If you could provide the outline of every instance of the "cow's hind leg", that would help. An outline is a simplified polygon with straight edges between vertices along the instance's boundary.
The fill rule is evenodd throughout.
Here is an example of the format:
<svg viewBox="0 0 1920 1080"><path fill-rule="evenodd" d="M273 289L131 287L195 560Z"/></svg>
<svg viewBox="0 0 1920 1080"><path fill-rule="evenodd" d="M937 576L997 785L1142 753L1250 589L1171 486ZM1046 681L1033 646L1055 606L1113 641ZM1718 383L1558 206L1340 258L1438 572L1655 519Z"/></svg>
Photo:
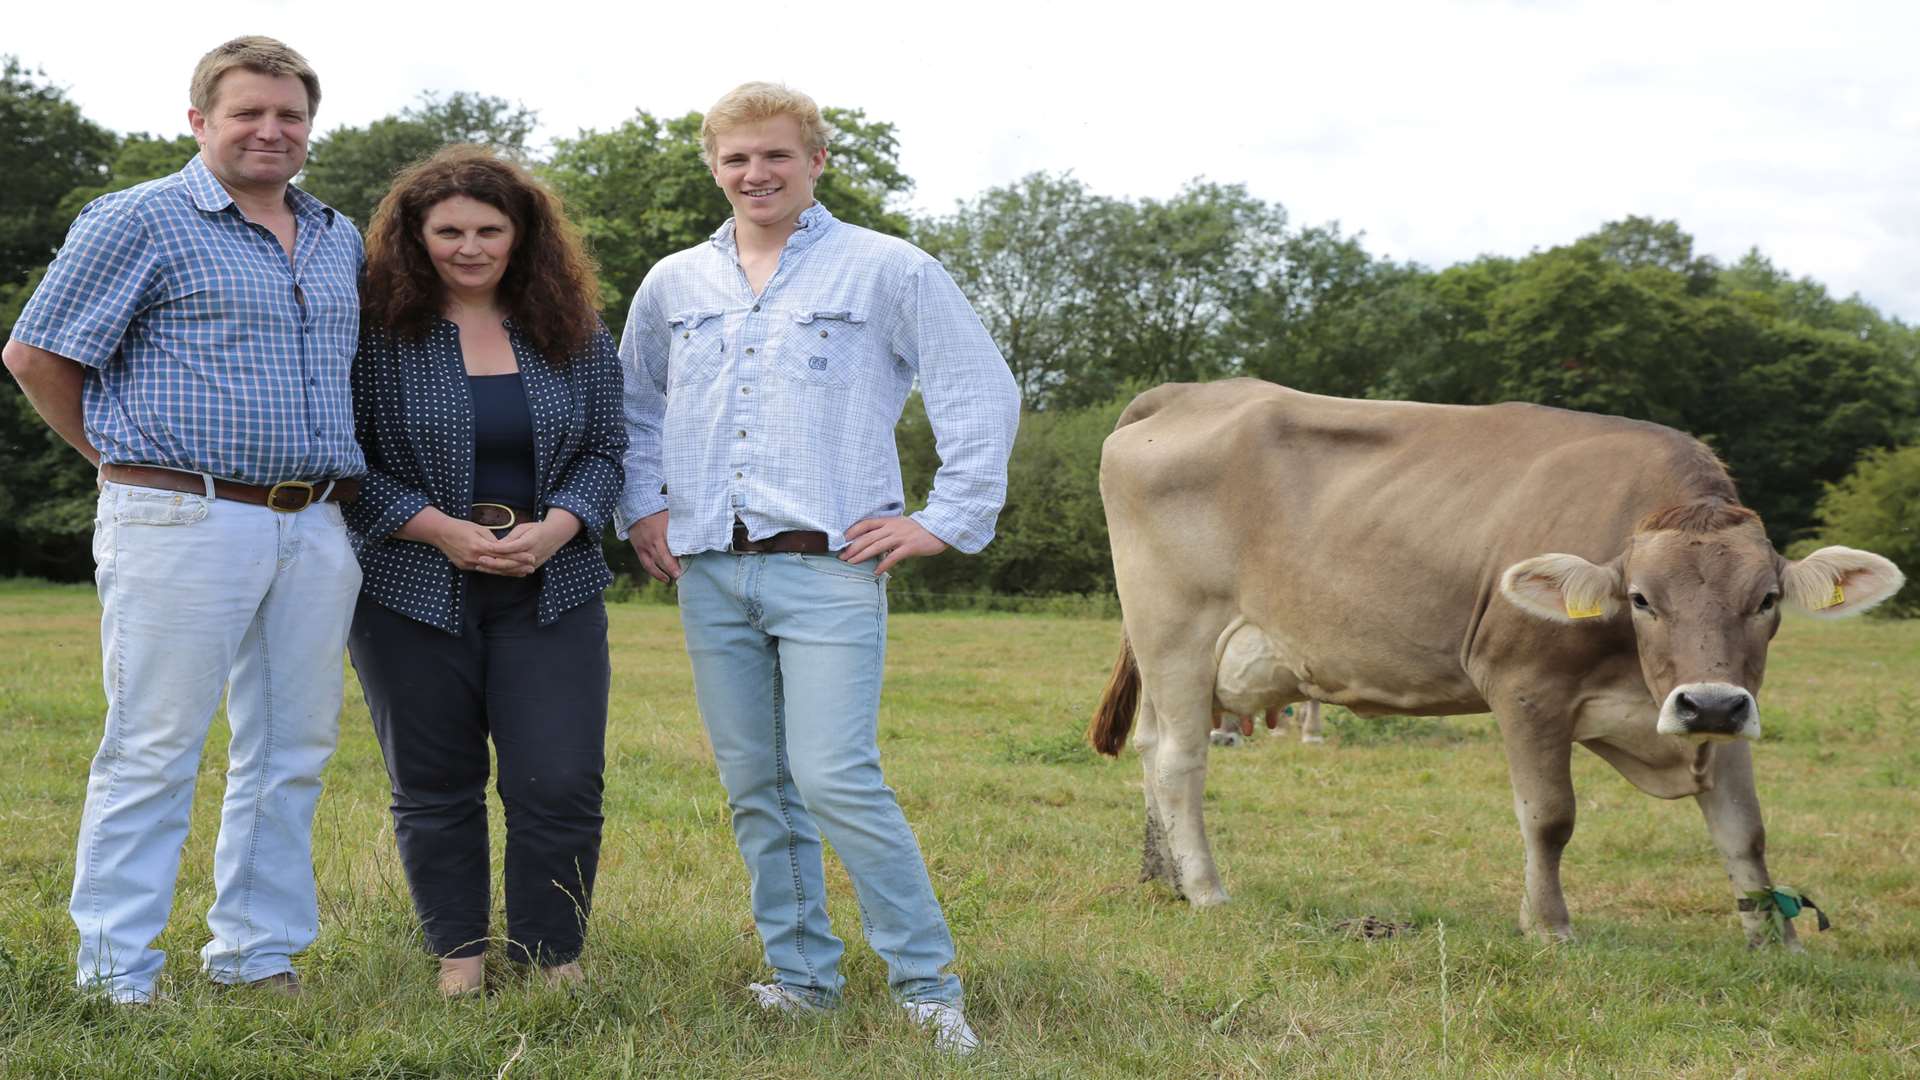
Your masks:
<svg viewBox="0 0 1920 1080"><path fill-rule="evenodd" d="M1207 840L1202 808L1211 723L1212 675L1210 663L1198 672L1183 672L1153 682L1157 743L1145 763L1150 802L1158 808L1159 823L1172 861L1175 886L1196 908L1226 903L1229 898L1224 889Z"/></svg>
<svg viewBox="0 0 1920 1080"><path fill-rule="evenodd" d="M1149 694L1143 694L1140 702L1135 742L1142 763L1145 801L1145 835L1140 875L1140 882L1165 881L1177 895L1181 895L1173 857L1167 839L1163 816L1155 795L1155 761L1160 743L1159 723Z"/></svg>
<svg viewBox="0 0 1920 1080"><path fill-rule="evenodd" d="M1712 838L1723 857L1737 899L1773 887L1765 862L1765 834L1752 771L1750 746L1743 742L1729 742L1714 747L1713 787L1696 795ZM1761 911L1739 913L1749 946L1765 945L1772 940L1769 914ZM1791 922L1786 922L1780 943L1795 952L1801 949Z"/></svg>
<svg viewBox="0 0 1920 1080"><path fill-rule="evenodd" d="M1571 739L1541 731L1523 706L1514 714L1499 712L1517 815L1526 851L1525 888L1520 914L1522 931L1551 940L1571 940L1572 932L1560 880L1561 856L1574 831L1576 805L1570 770Z"/></svg>

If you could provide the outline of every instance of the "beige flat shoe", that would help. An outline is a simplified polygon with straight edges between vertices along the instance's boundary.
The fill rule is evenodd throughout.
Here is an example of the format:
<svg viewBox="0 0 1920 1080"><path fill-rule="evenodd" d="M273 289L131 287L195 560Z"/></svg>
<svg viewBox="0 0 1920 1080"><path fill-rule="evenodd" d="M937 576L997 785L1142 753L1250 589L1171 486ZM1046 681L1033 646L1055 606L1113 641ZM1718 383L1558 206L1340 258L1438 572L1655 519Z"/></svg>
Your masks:
<svg viewBox="0 0 1920 1080"><path fill-rule="evenodd" d="M547 986L557 988L570 988L582 985L585 980L584 972L578 962L569 962L560 964L541 967L540 975Z"/></svg>
<svg viewBox="0 0 1920 1080"><path fill-rule="evenodd" d="M439 990L443 997L452 998L482 993L484 989L484 956L476 956L464 958L443 958L440 962L438 981Z"/></svg>

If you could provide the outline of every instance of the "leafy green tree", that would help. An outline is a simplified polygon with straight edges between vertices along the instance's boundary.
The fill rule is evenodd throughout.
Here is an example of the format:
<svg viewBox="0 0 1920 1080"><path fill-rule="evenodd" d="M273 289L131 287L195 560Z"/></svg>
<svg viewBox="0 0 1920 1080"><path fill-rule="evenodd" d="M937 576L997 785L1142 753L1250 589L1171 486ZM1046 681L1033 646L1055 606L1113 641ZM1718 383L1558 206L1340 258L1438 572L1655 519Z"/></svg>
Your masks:
<svg viewBox="0 0 1920 1080"><path fill-rule="evenodd" d="M1342 236L1337 225L1307 227L1287 235L1280 244L1278 262L1265 287L1254 290L1235 311L1232 329L1245 373L1308 392L1364 398L1383 382L1396 365L1423 366L1435 332L1430 323L1438 306L1421 286L1429 276L1417 266L1374 260L1365 251L1358 237Z"/></svg>
<svg viewBox="0 0 1920 1080"><path fill-rule="evenodd" d="M1097 227L1109 218L1109 201L1089 192L1083 183L1069 176L1037 172L960 204L952 215L922 223L915 240L941 261L971 302L1005 357L1029 409L1046 408L1072 369L1088 366L1076 356L1087 348L1086 324L1092 317L1090 268L1102 259L1105 234Z"/></svg>
<svg viewBox="0 0 1920 1080"><path fill-rule="evenodd" d="M59 212L61 197L75 188L103 182L115 145L114 135L85 118L61 88L48 84L43 73L30 72L13 56L0 57L0 285L15 285L46 263L64 236L72 217Z"/></svg>
<svg viewBox="0 0 1920 1080"><path fill-rule="evenodd" d="M1232 372L1237 363L1226 330L1234 314L1265 286L1281 247L1286 217L1282 208L1251 197L1243 186L1193 181L1172 199L1103 203L1093 226L1102 231L1101 256L1088 270L1092 300L1083 331L1091 345L1056 397L1061 404L1082 405L1111 399L1123 385L1208 379Z"/></svg>
<svg viewBox="0 0 1920 1080"><path fill-rule="evenodd" d="M526 141L537 124L537 112L503 99L458 91L443 98L433 93L422 94L419 103L363 127L338 128L313 141L301 186L365 229L377 204L391 186L392 178L403 168L451 143L474 143L490 146L523 161L527 156Z"/></svg>
<svg viewBox="0 0 1920 1080"><path fill-rule="evenodd" d="M1842 481L1827 487L1818 507L1817 541L1807 541L1803 544L1842 544L1876 552L1892 560L1912 577L1920 570L1920 486L1920 443L1896 449L1879 448L1868 452ZM1920 616L1920 587L1911 582L1881 609L1898 616Z"/></svg>
<svg viewBox="0 0 1920 1080"><path fill-rule="evenodd" d="M164 137L143 133L133 133L120 138L111 158L106 174L98 184L76 186L61 196L57 204L57 213L70 221L91 201L103 195L176 173L199 152L198 144L191 135Z"/></svg>

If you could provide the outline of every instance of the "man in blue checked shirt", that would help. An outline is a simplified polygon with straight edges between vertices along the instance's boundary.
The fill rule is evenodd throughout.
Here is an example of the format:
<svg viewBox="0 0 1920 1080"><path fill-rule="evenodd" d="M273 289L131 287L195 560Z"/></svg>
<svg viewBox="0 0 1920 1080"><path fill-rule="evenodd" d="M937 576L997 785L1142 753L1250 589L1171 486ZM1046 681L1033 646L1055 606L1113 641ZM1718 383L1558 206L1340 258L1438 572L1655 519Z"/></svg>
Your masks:
<svg viewBox="0 0 1920 1080"><path fill-rule="evenodd" d="M1018 393L1005 361L942 266L909 243L837 221L812 195L826 162L828 130L813 100L783 87L751 82L727 94L706 115L702 134L709 167L735 212L707 243L661 260L636 294L622 344L630 441L620 518L646 571L677 588L698 702L732 809L732 825L750 876L752 908L774 981L749 985L762 1008L792 1013L832 1008L840 1000L842 943L828 927L821 842L830 842L853 878L869 943L888 965L891 990L944 1050L966 1054L979 1044L964 1018L953 944L919 849L879 765L876 730L886 632L886 572L904 559L956 548L975 553L992 539L1018 416ZM926 509L907 517L893 433L917 379L942 459Z"/></svg>
<svg viewBox="0 0 1920 1080"><path fill-rule="evenodd" d="M352 223L289 183L302 166L320 85L301 55L272 39L245 36L210 51L193 72L188 118L201 152L177 174L97 199L83 210L4 348L4 361L46 423L100 470L95 542L107 705L104 737L92 764L78 840L71 913L79 932L78 983L126 1003L152 1001L165 955L152 947L170 912L201 747L224 688L232 737L202 967L214 981L298 993L290 961L318 932L310 834L322 769L336 743L346 635L360 579L338 504L355 493L365 465L354 437L348 374L357 342L361 240Z"/></svg>

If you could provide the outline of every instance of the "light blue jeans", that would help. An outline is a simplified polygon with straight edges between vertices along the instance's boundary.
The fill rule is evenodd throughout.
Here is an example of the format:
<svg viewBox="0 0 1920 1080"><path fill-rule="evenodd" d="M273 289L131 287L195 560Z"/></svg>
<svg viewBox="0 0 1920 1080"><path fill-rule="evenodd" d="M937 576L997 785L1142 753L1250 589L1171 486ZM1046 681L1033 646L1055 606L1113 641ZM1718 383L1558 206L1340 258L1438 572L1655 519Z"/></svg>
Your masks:
<svg viewBox="0 0 1920 1080"><path fill-rule="evenodd" d="M849 566L828 555L705 553L683 558L678 597L701 713L729 799L734 833L750 876L752 908L767 960L781 985L826 1008L837 1004L844 982L838 968L844 945L829 929L821 837L833 846L853 882L868 942L887 964L891 989L902 1001L962 1002L958 977L943 970L954 960L954 945L914 836L880 768L876 729L886 638L885 581L873 575L874 562Z"/></svg>
<svg viewBox="0 0 1920 1080"><path fill-rule="evenodd" d="M289 956L310 944L318 930L310 835L322 769L335 746L343 685L343 652L360 576L337 505L323 503L294 514L201 496L107 483L99 496L94 540L107 709L104 736L92 764L78 838L71 914L79 933L78 983L126 1002L150 997L165 958L153 945L170 913L201 751L224 688L231 733L226 789L214 858L215 901L206 919L213 938L202 951L203 967L216 982L239 983L291 970Z"/></svg>

